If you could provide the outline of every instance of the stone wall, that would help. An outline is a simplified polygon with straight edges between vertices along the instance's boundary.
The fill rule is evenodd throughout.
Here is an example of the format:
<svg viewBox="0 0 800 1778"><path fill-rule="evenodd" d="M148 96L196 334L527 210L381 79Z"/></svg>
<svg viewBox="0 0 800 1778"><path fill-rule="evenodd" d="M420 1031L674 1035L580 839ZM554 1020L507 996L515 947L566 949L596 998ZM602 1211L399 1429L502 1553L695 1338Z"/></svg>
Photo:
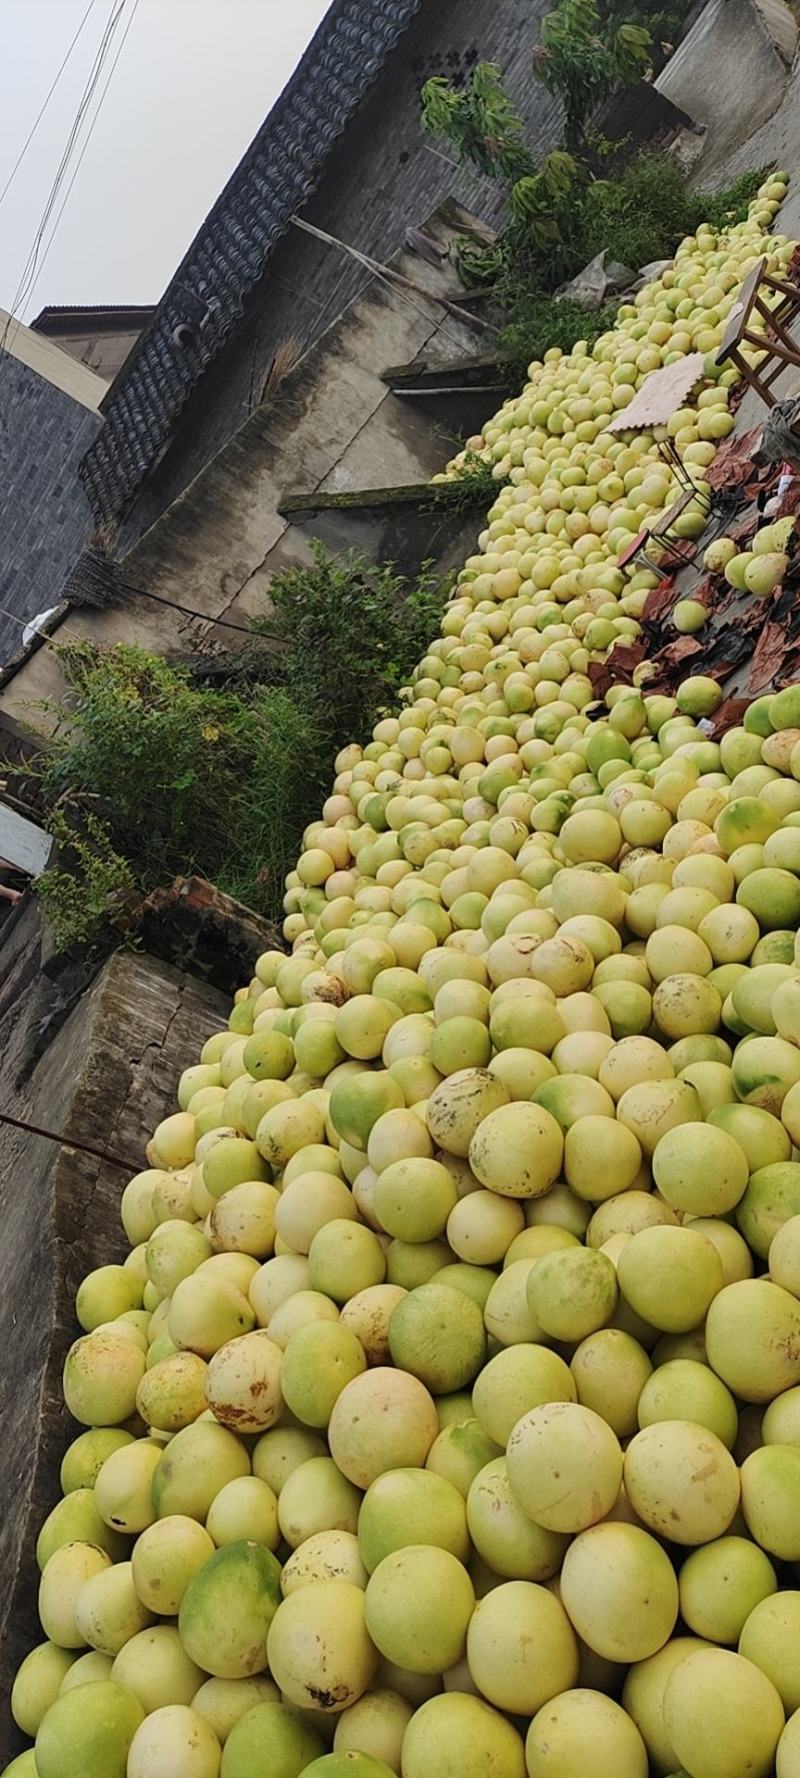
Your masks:
<svg viewBox="0 0 800 1778"><path fill-rule="evenodd" d="M144 1166L144 1145L157 1122L173 1108L178 1073L193 1060L206 1037L225 1022L230 1002L213 988L139 952L117 951L70 1008L68 983L54 984L41 970L42 942L36 903L20 904L4 929L0 960L0 1049L4 1057L0 1111L64 1134L61 1145L0 1123L0 1347L4 1355L0 1401L0 1497L3 1502L0 1542L0 1767L21 1744L11 1722L7 1698L16 1665L41 1636L36 1609L35 1535L59 1495L59 1467L65 1448L78 1431L62 1404L60 1380L64 1356L77 1331L73 1297L83 1275L95 1265L122 1260L127 1249L119 1218L119 1200L127 1179ZM121 1158L125 1165L103 1161L70 1146L70 1138Z"/></svg>

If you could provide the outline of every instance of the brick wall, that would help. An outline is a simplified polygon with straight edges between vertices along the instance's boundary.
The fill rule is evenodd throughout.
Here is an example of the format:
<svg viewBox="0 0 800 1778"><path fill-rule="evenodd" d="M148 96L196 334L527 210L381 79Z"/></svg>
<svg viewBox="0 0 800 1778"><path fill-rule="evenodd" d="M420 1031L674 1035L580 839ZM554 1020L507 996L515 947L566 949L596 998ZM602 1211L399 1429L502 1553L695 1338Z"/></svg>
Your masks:
<svg viewBox="0 0 800 1778"><path fill-rule="evenodd" d="M8 660L20 646L22 630L19 620L27 620L57 602L66 575L91 527L90 513L77 475L77 463L100 429L101 416L78 403L14 357L0 356L0 664Z"/></svg>

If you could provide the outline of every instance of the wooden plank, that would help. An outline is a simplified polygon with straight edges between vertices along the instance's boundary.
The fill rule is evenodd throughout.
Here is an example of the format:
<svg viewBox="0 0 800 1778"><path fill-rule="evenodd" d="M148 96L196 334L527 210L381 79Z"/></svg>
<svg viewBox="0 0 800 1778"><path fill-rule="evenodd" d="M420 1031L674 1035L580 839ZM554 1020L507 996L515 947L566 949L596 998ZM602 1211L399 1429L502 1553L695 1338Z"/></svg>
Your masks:
<svg viewBox="0 0 800 1778"><path fill-rule="evenodd" d="M763 256L752 269L741 286L737 299L730 312L722 343L715 355L715 362L721 364L729 354L731 347L739 343L747 323L766 264L766 260Z"/></svg>
<svg viewBox="0 0 800 1778"><path fill-rule="evenodd" d="M38 876L44 869L49 859L53 843L50 837L37 825L19 814L4 802L0 801L0 858L9 865L31 876Z"/></svg>

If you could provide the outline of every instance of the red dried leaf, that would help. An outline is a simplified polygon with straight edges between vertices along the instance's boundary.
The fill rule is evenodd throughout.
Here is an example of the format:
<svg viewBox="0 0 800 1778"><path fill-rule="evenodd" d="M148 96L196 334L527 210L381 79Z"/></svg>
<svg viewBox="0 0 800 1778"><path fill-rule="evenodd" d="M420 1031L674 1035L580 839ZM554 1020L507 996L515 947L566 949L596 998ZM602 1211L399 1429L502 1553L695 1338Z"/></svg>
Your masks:
<svg viewBox="0 0 800 1778"><path fill-rule="evenodd" d="M753 657L747 682L747 689L751 694L767 688L780 674L790 650L786 633L782 626L772 621L767 621L763 625Z"/></svg>
<svg viewBox="0 0 800 1778"><path fill-rule="evenodd" d="M750 699L741 697L729 697L719 708L712 720L712 739L718 739L732 727L740 725L742 718L749 706Z"/></svg>
<svg viewBox="0 0 800 1778"><path fill-rule="evenodd" d="M738 486L758 472L751 461L760 441L763 427L758 425L739 437L732 436L722 444L713 462L705 471L705 478L712 488L720 489Z"/></svg>

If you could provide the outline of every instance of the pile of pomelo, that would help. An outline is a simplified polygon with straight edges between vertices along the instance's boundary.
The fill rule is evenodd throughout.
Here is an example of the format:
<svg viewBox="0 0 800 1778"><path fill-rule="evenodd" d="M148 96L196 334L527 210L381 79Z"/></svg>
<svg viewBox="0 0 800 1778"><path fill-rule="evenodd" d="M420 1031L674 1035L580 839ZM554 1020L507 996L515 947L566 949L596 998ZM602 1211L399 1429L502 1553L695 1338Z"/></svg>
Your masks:
<svg viewBox="0 0 800 1778"><path fill-rule="evenodd" d="M673 698L618 684L597 718L587 666L635 630L648 575L626 584L615 563L627 536L672 496L653 436L620 443L602 427L654 367L697 347L712 354L741 277L762 250L786 265L792 246L763 234L786 187L774 179L728 237L701 231L592 350L550 356L477 441L506 482L401 710L337 758L335 786L287 884L284 951L262 955L224 1030L206 1040L121 1200L129 1257L89 1274L77 1294L80 1335L65 1359L64 1397L81 1430L63 1458L62 1495L39 1535L41 1642L18 1671L11 1710L35 1745L5 1769L12 1778L300 1778L798 1778L800 1768L800 952L800 685L757 700L719 742L700 725L723 697L712 679L688 679ZM699 476L727 430L731 372L710 376L672 432Z"/></svg>

